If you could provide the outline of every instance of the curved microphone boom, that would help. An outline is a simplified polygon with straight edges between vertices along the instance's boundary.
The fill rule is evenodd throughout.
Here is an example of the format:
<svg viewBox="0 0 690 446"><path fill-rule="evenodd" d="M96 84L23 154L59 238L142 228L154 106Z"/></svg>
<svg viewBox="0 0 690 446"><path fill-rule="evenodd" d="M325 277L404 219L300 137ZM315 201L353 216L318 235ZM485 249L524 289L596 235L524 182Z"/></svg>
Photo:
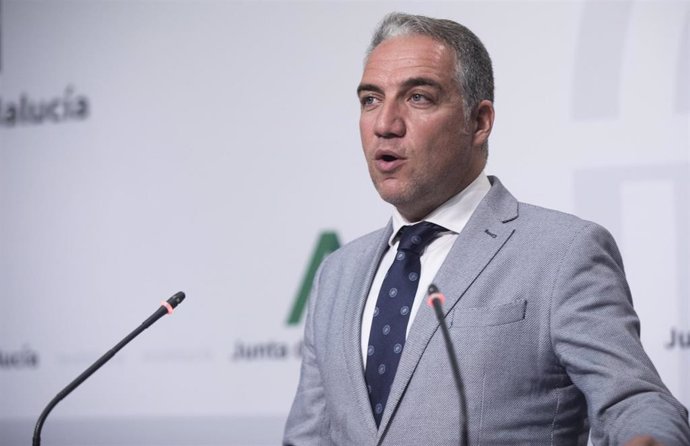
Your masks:
<svg viewBox="0 0 690 446"><path fill-rule="evenodd" d="M461 432L460 441L460 445L469 445L467 415L467 403L461 377L456 355L444 317L442 306L445 302L445 297L434 284L430 284L428 288L428 295L427 304L433 308L442 331L443 337L451 367L459 398L460 416L460 428Z"/></svg>
<svg viewBox="0 0 690 446"><path fill-rule="evenodd" d="M43 425L48 415L56 405L116 354L120 350L147 328L159 319L166 314L172 314L173 310L185 299L185 293L180 291L176 293L166 301L162 301L160 308L155 312L138 327L123 339L119 343L100 358L55 396L48 404L38 418L34 431L33 440L33 446L40 446L40 436Z"/></svg>

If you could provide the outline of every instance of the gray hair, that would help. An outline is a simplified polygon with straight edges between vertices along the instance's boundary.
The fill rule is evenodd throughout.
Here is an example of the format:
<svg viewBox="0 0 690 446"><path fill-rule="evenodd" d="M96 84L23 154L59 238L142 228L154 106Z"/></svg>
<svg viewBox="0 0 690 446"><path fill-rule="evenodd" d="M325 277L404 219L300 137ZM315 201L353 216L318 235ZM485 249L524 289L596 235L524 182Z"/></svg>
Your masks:
<svg viewBox="0 0 690 446"><path fill-rule="evenodd" d="M456 78L462 98L466 121L469 121L471 114L482 100L494 101L494 86L492 65L490 57L485 47L476 35L470 30L464 26L451 20L430 18L423 16L394 12L389 14L381 21L372 38L367 54L367 59L373 50L383 41L393 37L409 35L423 35L448 45L455 50L456 58Z"/></svg>

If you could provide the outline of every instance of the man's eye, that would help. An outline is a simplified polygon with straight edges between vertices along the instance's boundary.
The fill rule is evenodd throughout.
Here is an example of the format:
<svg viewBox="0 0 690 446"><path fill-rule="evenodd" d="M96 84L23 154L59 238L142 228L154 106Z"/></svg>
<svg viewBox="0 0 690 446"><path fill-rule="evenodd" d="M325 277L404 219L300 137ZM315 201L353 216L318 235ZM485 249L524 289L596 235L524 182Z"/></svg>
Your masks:
<svg viewBox="0 0 690 446"><path fill-rule="evenodd" d="M365 106L371 105L375 103L376 99L372 96L365 96L360 99L362 105Z"/></svg>
<svg viewBox="0 0 690 446"><path fill-rule="evenodd" d="M424 103L429 102L429 99L424 95L419 93L415 93L410 96L410 100L413 102L418 103Z"/></svg>

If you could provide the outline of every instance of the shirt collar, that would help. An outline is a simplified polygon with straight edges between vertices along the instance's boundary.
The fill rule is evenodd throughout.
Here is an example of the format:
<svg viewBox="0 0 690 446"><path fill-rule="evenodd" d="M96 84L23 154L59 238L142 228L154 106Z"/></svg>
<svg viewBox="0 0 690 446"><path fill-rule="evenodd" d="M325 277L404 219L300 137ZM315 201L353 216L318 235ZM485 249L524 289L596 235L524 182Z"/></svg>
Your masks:
<svg viewBox="0 0 690 446"><path fill-rule="evenodd" d="M483 170L478 177L464 189L460 192L452 197L421 220L430 222L441 226L456 234L461 232L476 208L492 186ZM394 209L392 217L393 231L388 243L392 248L397 240L400 228L404 226L413 224L418 222L411 222L406 219L399 213L397 209Z"/></svg>

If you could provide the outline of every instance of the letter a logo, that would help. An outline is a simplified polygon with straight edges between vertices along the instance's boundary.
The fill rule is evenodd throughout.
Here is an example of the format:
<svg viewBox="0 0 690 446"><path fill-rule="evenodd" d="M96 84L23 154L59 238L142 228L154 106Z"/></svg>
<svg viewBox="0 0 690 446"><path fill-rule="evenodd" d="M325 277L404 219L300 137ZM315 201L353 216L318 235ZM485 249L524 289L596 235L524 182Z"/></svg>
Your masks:
<svg viewBox="0 0 690 446"><path fill-rule="evenodd" d="M305 310L314 277L319 266L326 256L339 248L340 244L337 236L335 232L326 231L321 233L304 276L298 293L296 297L287 321L287 325L295 325L299 323Z"/></svg>

